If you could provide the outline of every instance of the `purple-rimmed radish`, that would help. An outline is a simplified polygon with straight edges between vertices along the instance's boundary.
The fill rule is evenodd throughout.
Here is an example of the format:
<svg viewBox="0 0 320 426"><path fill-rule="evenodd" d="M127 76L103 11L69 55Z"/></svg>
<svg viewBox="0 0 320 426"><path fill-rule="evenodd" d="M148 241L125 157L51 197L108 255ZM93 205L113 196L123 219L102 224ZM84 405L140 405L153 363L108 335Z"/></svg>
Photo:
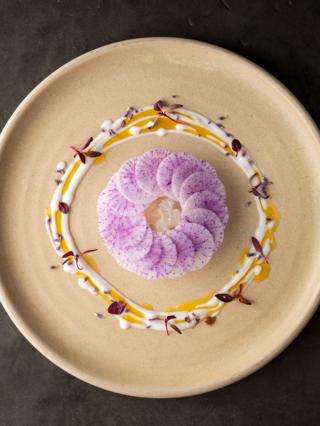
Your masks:
<svg viewBox="0 0 320 426"><path fill-rule="evenodd" d="M137 204L145 204L150 203L157 197L145 191L138 185L135 174L136 169L136 165L140 157L135 157L128 160L121 166L117 175L117 187L120 193L131 202Z"/></svg>
<svg viewBox="0 0 320 426"><path fill-rule="evenodd" d="M110 251L112 253L116 253L121 250L134 246L141 242L146 233L147 227L147 223L144 217L140 218L140 217L133 218L129 217L121 217L110 214L108 216L99 218L99 232L106 246Z"/></svg>
<svg viewBox="0 0 320 426"><path fill-rule="evenodd" d="M185 161L189 159L193 159L192 155L181 152L174 152L166 157L160 164L157 171L157 183L163 194L175 199L172 189L172 180L173 174L178 167Z"/></svg>
<svg viewBox="0 0 320 426"><path fill-rule="evenodd" d="M117 187L117 175L113 175L108 184L104 190L100 193L97 204L98 215L103 214L103 211L107 208L112 211L114 215L121 216L136 216L143 213L146 205L140 204L136 204L131 202L120 193Z"/></svg>
<svg viewBox="0 0 320 426"><path fill-rule="evenodd" d="M228 222L229 217L228 210L225 200L218 195L208 190L206 190L201 192L197 192L190 196L183 205L183 210L186 211L192 210L196 208L204 208L212 211L217 214L223 225L225 227Z"/></svg>
<svg viewBox="0 0 320 426"><path fill-rule="evenodd" d="M203 191L208 190L217 194L222 198L225 199L226 195L224 187L220 180L208 172L200 171L189 175L189 177L185 179L181 187L179 197L180 204L184 204L189 197L195 193Z"/></svg>
<svg viewBox="0 0 320 426"><path fill-rule="evenodd" d="M201 225L205 227L211 234L217 249L223 243L224 236L224 227L221 221L217 215L212 211L207 209L201 208L195 208L195 209L184 211L182 215L182 221L185 221L189 223L196 223Z"/></svg>
<svg viewBox="0 0 320 426"><path fill-rule="evenodd" d="M173 269L168 276L170 278L177 278L183 275L193 267L195 254L195 249L193 244L190 238L184 233L180 230L175 229L168 232L168 236L169 236L176 246L177 252L177 260L175 265Z"/></svg>
<svg viewBox="0 0 320 426"><path fill-rule="evenodd" d="M216 247L212 236L208 230L204 226L194 223L188 223L184 222L179 225L176 229L181 231L187 235L191 240L193 244L195 249L194 262L192 268L189 270L193 271L198 270L202 268L211 260L212 256L216 249Z"/></svg>
<svg viewBox="0 0 320 426"><path fill-rule="evenodd" d="M159 196L162 192L159 187L157 181L157 173L158 167L162 160L170 154L170 152L161 148L157 148L147 152L138 158L136 165L135 172L136 180L139 186L145 191L155 196Z"/></svg>
<svg viewBox="0 0 320 426"><path fill-rule="evenodd" d="M171 185L172 191L176 198L179 199L180 190L184 180L192 174L198 171L203 171L202 164L201 166L201 161L195 158L190 158L183 162L174 172L172 178L172 183Z"/></svg>

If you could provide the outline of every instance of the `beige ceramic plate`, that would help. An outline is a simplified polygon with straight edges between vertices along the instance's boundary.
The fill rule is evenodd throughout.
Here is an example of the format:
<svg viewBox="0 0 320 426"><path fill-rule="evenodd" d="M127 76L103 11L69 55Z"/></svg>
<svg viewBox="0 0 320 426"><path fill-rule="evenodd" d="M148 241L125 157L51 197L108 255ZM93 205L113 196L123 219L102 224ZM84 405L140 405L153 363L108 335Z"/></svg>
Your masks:
<svg viewBox="0 0 320 426"><path fill-rule="evenodd" d="M190 395L212 390L238 380L259 368L281 351L296 335L310 317L318 303L320 284L320 230L318 217L320 209L320 147L315 127L303 109L287 90L265 72L240 57L214 46L180 39L156 38L122 42L98 49L75 60L60 69L38 86L17 109L2 133L0 175L1 300L9 315L21 331L39 351L59 366L77 377L102 388L126 394L150 397L172 397ZM98 133L100 123L106 119L119 117L129 105L145 106L161 98L171 101L171 95L179 95L179 102L214 119L227 113L226 125L248 148L264 173L274 181L273 199L282 217L277 234L278 247L271 255L272 273L266 281L250 285L246 294L255 302L251 307L235 303L227 305L213 327L202 324L182 335L132 329L122 332L115 318L96 319L92 312L104 310L101 300L79 289L74 278L57 269L51 270L50 265L60 263L49 243L44 226L44 213L54 189L53 179L56 162L71 159L70 142L78 146L89 136ZM130 296L161 308L219 289L236 268L241 249L246 246L257 224L256 208L245 206L249 199L248 184L241 171L209 145L195 142L190 138L175 135L163 138L149 137L115 147L101 165L92 168L78 189L70 224L80 248L100 248L95 257L102 274ZM206 269L176 281L147 282L121 269L107 253L98 235L95 205L99 192L124 160L159 144L174 150L185 150L212 161L227 188L230 219L222 249Z"/></svg>

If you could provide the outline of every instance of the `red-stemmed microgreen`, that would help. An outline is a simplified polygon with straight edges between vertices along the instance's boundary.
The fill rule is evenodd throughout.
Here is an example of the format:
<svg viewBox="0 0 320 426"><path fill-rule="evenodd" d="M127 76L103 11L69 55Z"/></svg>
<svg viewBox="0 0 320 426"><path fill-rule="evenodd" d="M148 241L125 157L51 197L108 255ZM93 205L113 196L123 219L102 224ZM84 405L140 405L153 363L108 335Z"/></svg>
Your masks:
<svg viewBox="0 0 320 426"><path fill-rule="evenodd" d="M221 301L225 303L228 303L233 301L234 299L234 297L228 293L219 293L215 295L216 298Z"/></svg>
<svg viewBox="0 0 320 426"><path fill-rule="evenodd" d="M86 157L95 158L101 156L102 154L101 152L95 151L89 150L91 151L86 151L87 147L88 149L91 143L92 143L93 139L91 136L86 142L82 148L79 148L72 146L69 147L75 151L74 157L78 156L81 162L84 164L86 163Z"/></svg>
<svg viewBox="0 0 320 426"><path fill-rule="evenodd" d="M248 305L251 305L252 303L249 299L245 298L242 294L243 286L243 284L240 284L238 289L234 292L233 296L238 299L240 303Z"/></svg>
<svg viewBox="0 0 320 426"><path fill-rule="evenodd" d="M269 263L268 260L264 254L262 245L261 244L256 237L252 237L251 240L255 250L264 260L267 263Z"/></svg>
<svg viewBox="0 0 320 426"><path fill-rule="evenodd" d="M268 185L272 184L271 183L268 179L269 178L263 177L262 181L255 185L253 185L253 181L258 175L258 173L254 173L250 178L249 181L252 187L252 188L249 192L253 194L255 196L260 198L267 199L270 197L267 191Z"/></svg>
<svg viewBox="0 0 320 426"><path fill-rule="evenodd" d="M236 153L236 156L238 156L238 153L241 151L242 147L241 142L237 139L233 139L231 146L232 146L232 150Z"/></svg>
<svg viewBox="0 0 320 426"><path fill-rule="evenodd" d="M65 214L68 214L70 210L70 208L68 204L64 202L60 201L58 204L58 207L59 211Z"/></svg>
<svg viewBox="0 0 320 426"><path fill-rule="evenodd" d="M70 258L74 258L78 270L84 270L82 269L84 268L80 267L79 262L80 257L84 256L86 254L97 251L99 249L91 249L83 251L79 254L72 252L74 251L69 251L65 253L62 257L64 259L65 259L62 264L63 265L71 260L70 259Z"/></svg>
<svg viewBox="0 0 320 426"><path fill-rule="evenodd" d="M234 292L232 295L228 293L224 293L216 294L215 297L219 300L225 303L227 303L231 302L236 299L238 299L239 302L243 304L250 305L252 304L251 301L250 301L242 295L243 285L244 284L240 284L238 289L234 291Z"/></svg>
<svg viewBox="0 0 320 426"><path fill-rule="evenodd" d="M175 119L169 115L167 115L176 111L176 109L183 107L183 105L179 104L172 104L170 105L161 100L158 100L153 106L154 110L158 112L158 118L162 116L167 118L172 121L176 123L183 123L177 119ZM158 119L156 119L155 124L157 120Z"/></svg>
<svg viewBox="0 0 320 426"><path fill-rule="evenodd" d="M121 301L113 301L109 306L107 310L108 312L109 313L113 315L121 315L127 306L125 302Z"/></svg>
<svg viewBox="0 0 320 426"><path fill-rule="evenodd" d="M177 317L174 315L168 315L170 316L166 316L164 319L165 326L167 335L169 336L169 335L168 325L175 331L180 334L182 334L181 330L174 324L170 323L170 320L174 319Z"/></svg>

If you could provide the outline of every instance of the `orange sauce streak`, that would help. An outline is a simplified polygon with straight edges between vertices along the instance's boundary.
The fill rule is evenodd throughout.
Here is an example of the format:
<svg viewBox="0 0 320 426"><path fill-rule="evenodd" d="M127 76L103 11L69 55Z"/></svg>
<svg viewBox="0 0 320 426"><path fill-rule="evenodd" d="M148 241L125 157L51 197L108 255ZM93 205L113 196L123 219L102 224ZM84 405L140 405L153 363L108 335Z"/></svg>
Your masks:
<svg viewBox="0 0 320 426"><path fill-rule="evenodd" d="M232 156L236 155L233 151L223 140L213 133L197 125L190 123L184 123L192 129L184 129L184 132L200 136L223 149ZM274 233L278 226L280 218L279 213L272 204L268 203L268 207L265 210L260 199L260 206L266 216L274 221L272 228L267 230L261 241L263 246L267 239L270 241L270 246L272 251L276 246ZM210 292L207 296L181 303L174 308L167 308L164 312L192 312L198 309L209 309L204 305L212 299L214 292ZM244 283L247 276L258 264L262 268L260 273L254 277L254 281L260 282L268 277L270 270L270 265L266 262L258 262L255 260L251 266L228 291L233 292L241 282ZM153 133L159 128L163 128L167 130L174 130L176 125L175 122L165 117L160 117L151 129L147 128L141 129L140 134ZM145 127L150 120L150 117L158 117L158 113L152 109L136 114L133 118L125 120L125 126L140 119L145 117L147 119L135 124L139 127ZM103 148L104 149L115 143L132 136L129 129L125 129L109 139L104 143ZM98 289L98 294L106 301L122 301L123 299L116 291L110 290L108 294L103 294ZM67 178L62 189L62 195L68 190L71 181L80 165L80 161L77 161ZM144 318L144 314L129 304L128 303L126 309L132 314L140 318ZM144 322L129 314L126 314L121 317L130 323L142 324ZM61 214L59 210L56 214L56 224L58 233L62 235ZM98 267L92 258L88 256L84 256L86 261L92 269L99 273ZM243 265L250 249L244 248L240 255L240 265ZM105 160L105 152L94 160L94 164L100 164ZM98 287L85 274L78 272L76 275L81 278L86 277L91 285L96 288ZM222 309L223 305L211 310L206 315L211 316ZM63 238L61 242L61 248L67 253L68 247ZM143 304L141 307L150 310L154 310L151 304ZM192 119L192 117L184 113L179 113L179 115ZM261 182L263 178L258 171L257 179ZM46 214L51 219L51 212L48 208ZM183 320L178 320L177 323L185 322Z"/></svg>

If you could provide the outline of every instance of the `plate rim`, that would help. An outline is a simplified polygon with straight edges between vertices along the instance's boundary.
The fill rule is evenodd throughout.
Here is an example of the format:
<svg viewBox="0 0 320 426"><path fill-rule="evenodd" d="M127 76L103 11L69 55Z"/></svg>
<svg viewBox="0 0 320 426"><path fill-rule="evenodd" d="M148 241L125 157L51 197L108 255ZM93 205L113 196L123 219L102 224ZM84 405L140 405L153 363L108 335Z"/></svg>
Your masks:
<svg viewBox="0 0 320 426"><path fill-rule="evenodd" d="M207 384L182 390L158 389L140 391L131 385L122 386L118 383L104 379L100 380L82 370L75 367L67 360L58 354L51 346L44 343L41 338L26 323L7 294L5 285L0 272L0 301L9 317L25 338L46 358L61 369L81 380L102 389L130 396L150 398L170 398L191 396L206 393L229 385L244 378L260 369L282 352L297 336L307 324L315 312L320 302L320 286L306 307L299 321L293 330L277 343L271 352L267 354L255 364L251 364L236 374L217 383L211 383L209 379ZM305 125L314 137L309 143L319 144L320 136L319 131L314 121L306 109L287 87L266 70L253 62L237 53L213 44L188 38L172 37L143 37L124 40L102 46L81 55L69 61L50 74L32 89L16 108L3 128L0 135L0 157L6 140L17 121L35 97L53 81L66 72L91 58L125 45L149 42L170 41L202 46L222 53L246 64L257 71L268 83L288 100L304 121Z"/></svg>

